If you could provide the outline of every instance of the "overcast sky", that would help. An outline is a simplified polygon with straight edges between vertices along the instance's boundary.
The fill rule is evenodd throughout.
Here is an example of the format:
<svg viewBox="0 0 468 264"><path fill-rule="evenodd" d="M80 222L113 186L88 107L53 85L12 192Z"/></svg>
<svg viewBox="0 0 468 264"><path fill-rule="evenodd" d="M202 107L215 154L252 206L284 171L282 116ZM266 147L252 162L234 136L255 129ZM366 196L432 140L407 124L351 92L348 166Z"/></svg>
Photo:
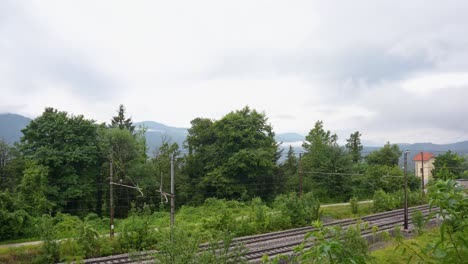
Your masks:
<svg viewBox="0 0 468 264"><path fill-rule="evenodd" d="M229 112L248 105L266 114L277 133L290 132L308 133L317 120L323 120L326 128L335 132L344 140L355 130L360 130L365 140L379 144L388 140L392 142L423 142L444 143L468 140L468 1L271 1L114 1L19 1L1 0L0 5L0 111L36 117L48 106L100 121L108 121L122 102L135 121L153 120L172 126L189 127L192 119L202 117L218 119Z"/></svg>

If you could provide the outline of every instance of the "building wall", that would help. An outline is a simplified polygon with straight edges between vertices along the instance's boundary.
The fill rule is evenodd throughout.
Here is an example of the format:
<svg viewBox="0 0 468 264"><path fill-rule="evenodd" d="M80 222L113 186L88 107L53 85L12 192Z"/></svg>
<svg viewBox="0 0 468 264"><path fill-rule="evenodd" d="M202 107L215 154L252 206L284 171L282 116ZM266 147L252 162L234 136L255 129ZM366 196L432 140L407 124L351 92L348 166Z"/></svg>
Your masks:
<svg viewBox="0 0 468 264"><path fill-rule="evenodd" d="M428 180L432 178L432 171L434 168L434 162L435 160L436 159L432 158L427 161L424 161L423 166L424 170L424 174L425 182L427 183ZM415 174L417 177L421 177L422 176L421 169L421 161L415 161Z"/></svg>

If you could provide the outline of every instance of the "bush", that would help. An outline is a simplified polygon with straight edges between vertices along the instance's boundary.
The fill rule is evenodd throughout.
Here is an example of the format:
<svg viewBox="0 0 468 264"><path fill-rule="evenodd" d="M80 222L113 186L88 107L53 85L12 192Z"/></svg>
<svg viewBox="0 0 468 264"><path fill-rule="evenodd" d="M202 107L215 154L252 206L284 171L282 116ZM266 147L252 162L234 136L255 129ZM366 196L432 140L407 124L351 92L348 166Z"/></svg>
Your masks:
<svg viewBox="0 0 468 264"><path fill-rule="evenodd" d="M41 219L40 225L38 227L41 239L43 242L41 255L37 258L35 262L40 263L56 263L59 259L59 246L57 240L57 233L55 227L53 223L53 218L49 215L43 215Z"/></svg>
<svg viewBox="0 0 468 264"><path fill-rule="evenodd" d="M150 227L151 216L151 212L148 206L146 204L143 209L138 209L132 208L130 213L130 217L123 223L123 229L121 233L118 237L119 242L121 245L122 249L129 251L132 250L140 250L138 251L154 248L156 243L155 232L154 228Z"/></svg>
<svg viewBox="0 0 468 264"><path fill-rule="evenodd" d="M359 210L358 209L358 201L357 197L352 197L354 198L351 198L349 202L350 202L351 213L355 215L357 215Z"/></svg>
<svg viewBox="0 0 468 264"><path fill-rule="evenodd" d="M280 195L276 198L273 206L276 210L280 210L283 217L287 219L291 226L295 227L300 226L304 226L305 224L309 224L313 221L319 219L321 215L320 204L311 191L299 198L296 193L291 193L287 195Z"/></svg>
<svg viewBox="0 0 468 264"><path fill-rule="evenodd" d="M411 213L411 219L416 230L419 235L423 234L424 230L425 223L426 223L423 215L421 211L419 210L417 210Z"/></svg>

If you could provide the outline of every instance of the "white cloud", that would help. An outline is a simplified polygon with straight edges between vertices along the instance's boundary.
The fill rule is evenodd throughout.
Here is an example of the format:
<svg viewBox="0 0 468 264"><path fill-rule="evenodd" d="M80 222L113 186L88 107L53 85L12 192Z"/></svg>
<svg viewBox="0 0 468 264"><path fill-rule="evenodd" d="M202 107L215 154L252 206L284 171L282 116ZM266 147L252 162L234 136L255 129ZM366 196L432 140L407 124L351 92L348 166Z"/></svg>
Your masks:
<svg viewBox="0 0 468 264"><path fill-rule="evenodd" d="M402 85L403 89L409 92L423 96L427 96L431 95L435 92L443 92L447 89L456 89L464 87L468 88L468 71L463 73L440 73L424 74L420 76L404 81Z"/></svg>
<svg viewBox="0 0 468 264"><path fill-rule="evenodd" d="M424 1L357 1L336 3L328 1L175 1L53 1L7 2L0 3L0 111L18 112L30 116L38 116L47 105L102 121L108 121L122 102L134 120L153 120L175 126L189 126L189 121L198 116L216 118L247 105L266 112L276 132L294 132L307 133L317 120L323 120L326 127L344 138L356 130L362 131L364 138L375 141L419 141L422 131L432 131L425 134L426 141L446 141L461 139L459 135L468 128L461 124L468 109L463 100L468 94L468 37L463 30L468 26L467 1L447 1L428 4ZM414 96L425 91L425 97Z"/></svg>

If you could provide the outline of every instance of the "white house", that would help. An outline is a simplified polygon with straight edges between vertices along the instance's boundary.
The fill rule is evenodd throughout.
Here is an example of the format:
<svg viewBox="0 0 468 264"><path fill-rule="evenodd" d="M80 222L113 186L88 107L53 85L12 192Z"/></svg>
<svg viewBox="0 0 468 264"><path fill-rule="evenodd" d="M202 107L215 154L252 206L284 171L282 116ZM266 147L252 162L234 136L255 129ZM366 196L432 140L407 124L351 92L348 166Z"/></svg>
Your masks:
<svg viewBox="0 0 468 264"><path fill-rule="evenodd" d="M422 156L420 152L413 157L413 161L415 162L415 174L417 177L421 177L424 171L424 180L426 184L430 178L431 180L432 176L432 170L434 169L434 165L435 157L432 153L428 152L422 152Z"/></svg>

